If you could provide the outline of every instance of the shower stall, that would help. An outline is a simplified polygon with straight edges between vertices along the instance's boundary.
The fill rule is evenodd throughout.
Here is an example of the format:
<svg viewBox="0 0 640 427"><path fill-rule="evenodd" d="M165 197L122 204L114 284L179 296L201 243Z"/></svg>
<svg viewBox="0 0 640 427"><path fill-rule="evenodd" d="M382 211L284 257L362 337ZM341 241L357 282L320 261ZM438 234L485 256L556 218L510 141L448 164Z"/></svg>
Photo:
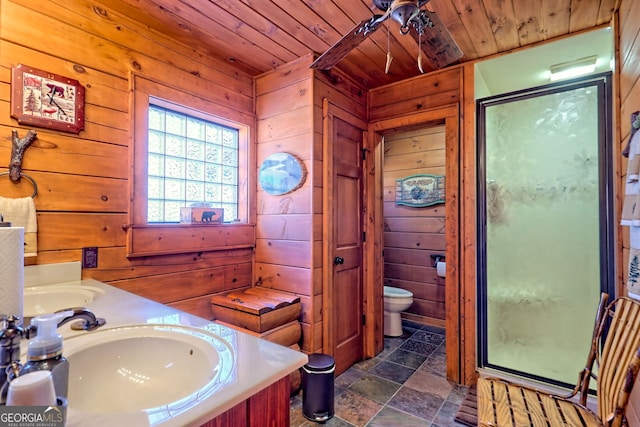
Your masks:
<svg viewBox="0 0 640 427"><path fill-rule="evenodd" d="M562 386L574 385L584 364L591 337L595 312L601 291L614 293L613 232L614 228L611 160L611 89L610 72L560 84L554 84L477 100L478 146L478 332L479 366Z"/></svg>

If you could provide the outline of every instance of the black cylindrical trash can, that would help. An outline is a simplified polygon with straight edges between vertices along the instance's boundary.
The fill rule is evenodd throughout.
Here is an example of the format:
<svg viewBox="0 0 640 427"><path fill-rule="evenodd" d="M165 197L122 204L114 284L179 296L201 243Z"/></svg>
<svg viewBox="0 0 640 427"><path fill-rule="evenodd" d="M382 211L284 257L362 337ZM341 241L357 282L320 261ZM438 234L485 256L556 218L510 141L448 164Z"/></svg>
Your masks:
<svg viewBox="0 0 640 427"><path fill-rule="evenodd" d="M334 416L334 384L335 362L333 357L325 354L310 354L308 357L308 363L303 366L302 371L303 414L307 419L318 422L325 422Z"/></svg>

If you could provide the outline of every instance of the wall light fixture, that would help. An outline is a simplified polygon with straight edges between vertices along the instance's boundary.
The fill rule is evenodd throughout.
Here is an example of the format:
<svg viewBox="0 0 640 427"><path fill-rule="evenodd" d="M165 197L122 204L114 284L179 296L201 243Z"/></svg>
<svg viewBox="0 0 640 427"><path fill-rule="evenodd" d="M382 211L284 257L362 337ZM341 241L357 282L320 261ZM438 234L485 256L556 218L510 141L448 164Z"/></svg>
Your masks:
<svg viewBox="0 0 640 427"><path fill-rule="evenodd" d="M551 73L550 80L553 81L580 76L594 72L596 67L597 55L582 58L572 61L551 65L549 69Z"/></svg>

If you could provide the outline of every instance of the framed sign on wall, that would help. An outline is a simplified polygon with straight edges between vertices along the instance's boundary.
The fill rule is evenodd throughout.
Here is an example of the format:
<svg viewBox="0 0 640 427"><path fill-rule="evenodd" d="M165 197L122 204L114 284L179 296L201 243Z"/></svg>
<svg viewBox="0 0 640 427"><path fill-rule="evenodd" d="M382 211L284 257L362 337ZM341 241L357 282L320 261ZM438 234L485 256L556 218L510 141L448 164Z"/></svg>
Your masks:
<svg viewBox="0 0 640 427"><path fill-rule="evenodd" d="M21 124L25 124L67 132L78 133L84 129L84 113L85 88L76 80L21 64L12 68L11 93L11 116Z"/></svg>
<svg viewBox="0 0 640 427"><path fill-rule="evenodd" d="M401 205L415 207L425 207L445 202L445 177L441 175L418 174L412 175L402 179L396 180L396 205Z"/></svg>

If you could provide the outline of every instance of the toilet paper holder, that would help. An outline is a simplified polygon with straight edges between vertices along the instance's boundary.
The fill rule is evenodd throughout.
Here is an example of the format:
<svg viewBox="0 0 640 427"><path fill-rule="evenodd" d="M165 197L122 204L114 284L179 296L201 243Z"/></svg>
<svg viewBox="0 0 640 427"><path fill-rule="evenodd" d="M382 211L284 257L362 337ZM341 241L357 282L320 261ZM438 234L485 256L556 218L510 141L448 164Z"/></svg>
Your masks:
<svg viewBox="0 0 640 427"><path fill-rule="evenodd" d="M445 260L445 255L441 254L431 254L430 256L433 261L433 267L436 267L439 261L440 262L444 262Z"/></svg>

